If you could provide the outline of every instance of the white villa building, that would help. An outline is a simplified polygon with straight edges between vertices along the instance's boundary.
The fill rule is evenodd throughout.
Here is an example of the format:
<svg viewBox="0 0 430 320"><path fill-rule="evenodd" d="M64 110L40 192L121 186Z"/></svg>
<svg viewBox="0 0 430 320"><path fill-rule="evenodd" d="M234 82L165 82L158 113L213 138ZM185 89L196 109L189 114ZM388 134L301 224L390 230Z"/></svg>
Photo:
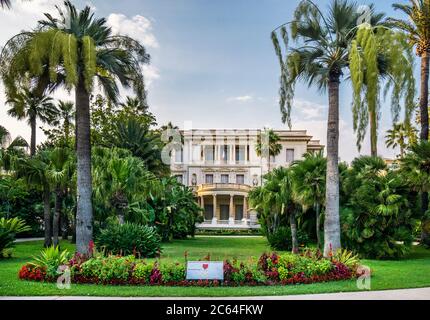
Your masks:
<svg viewBox="0 0 430 320"><path fill-rule="evenodd" d="M253 187L261 185L262 181L261 176L276 167L289 165L292 161L301 159L305 152L323 150L324 146L320 145L319 140L312 140L312 136L307 135L306 130L273 130L279 137L282 148L279 154L268 161L267 157L257 155L255 148L259 137L265 131L258 129L203 129L180 130L183 140L182 148L177 147L171 153L171 173L182 183L193 188L198 202L204 210L204 222L198 225L197 228L214 229L241 229L258 228L256 213L248 206L248 193Z"/></svg>

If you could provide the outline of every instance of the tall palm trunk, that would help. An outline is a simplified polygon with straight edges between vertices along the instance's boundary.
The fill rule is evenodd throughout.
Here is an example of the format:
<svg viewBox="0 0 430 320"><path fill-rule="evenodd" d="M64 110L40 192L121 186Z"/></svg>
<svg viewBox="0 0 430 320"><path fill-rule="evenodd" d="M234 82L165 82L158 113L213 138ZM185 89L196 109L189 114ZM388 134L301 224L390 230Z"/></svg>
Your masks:
<svg viewBox="0 0 430 320"><path fill-rule="evenodd" d="M92 205L92 184L91 167L90 112L89 103L90 97L84 85L84 80L81 74L75 93L77 126L77 204L76 227L76 249L78 253L87 254L89 250L89 244L92 240L93 232L93 228L92 224L93 220Z"/></svg>
<svg viewBox="0 0 430 320"><path fill-rule="evenodd" d="M289 216L291 232L292 248L292 253L296 253L295 254L299 252L297 234L297 225L295 216L294 212L291 212Z"/></svg>
<svg viewBox="0 0 430 320"><path fill-rule="evenodd" d="M369 111L370 131L371 153L371 156L376 157L377 155L377 115L375 110L374 110L370 112Z"/></svg>
<svg viewBox="0 0 430 320"><path fill-rule="evenodd" d="M44 246L47 247L51 246L52 242L51 235L51 229L50 208L50 193L49 188L45 187L43 191L44 212Z"/></svg>
<svg viewBox="0 0 430 320"><path fill-rule="evenodd" d="M427 141L429 137L429 119L428 114L429 74L429 63L430 53L426 51L421 55L421 77L420 100L420 108L421 128L420 137L421 141ZM430 233L427 231L430 230L430 220L423 218L422 223L422 227L421 242L425 244L430 245ZM428 193L424 191L421 195L421 205L422 213L423 217L424 217L429 205Z"/></svg>
<svg viewBox="0 0 430 320"><path fill-rule="evenodd" d="M316 220L316 230L317 244L317 248L320 249L321 249L320 224L320 204L318 203L317 202L315 206Z"/></svg>
<svg viewBox="0 0 430 320"><path fill-rule="evenodd" d="M57 189L55 195L55 206L53 218L53 244L55 247L59 245L59 222L61 213L62 199L61 191Z"/></svg>
<svg viewBox="0 0 430 320"><path fill-rule="evenodd" d="M36 120L35 118L31 118L30 120L31 134L30 151L30 156L34 156L34 155L36 151Z"/></svg>
<svg viewBox="0 0 430 320"><path fill-rule="evenodd" d="M339 74L330 75L330 80L328 85L329 103L327 133L327 162L326 185L326 212L324 224L324 256L328 257L331 250L335 251L341 247L340 238L339 204L339 179L338 156L339 126Z"/></svg>

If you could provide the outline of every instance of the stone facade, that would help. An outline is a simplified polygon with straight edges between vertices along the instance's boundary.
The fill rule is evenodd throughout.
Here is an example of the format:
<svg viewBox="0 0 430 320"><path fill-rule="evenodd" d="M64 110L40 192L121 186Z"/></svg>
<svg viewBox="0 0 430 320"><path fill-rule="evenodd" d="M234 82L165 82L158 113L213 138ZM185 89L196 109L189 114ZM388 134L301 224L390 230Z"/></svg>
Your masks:
<svg viewBox="0 0 430 320"><path fill-rule="evenodd" d="M243 129L205 130L194 129L190 130L180 131L183 140L181 147L174 147L171 153L171 172L182 183L193 188L198 202L204 209L204 222L198 225L199 228L215 229L220 228L233 228L237 229L258 228L256 213L248 205L248 193L253 187L261 185L263 175L273 168L290 165L292 161L301 159L304 153L318 151L324 148L318 140L314 140L304 131L274 130L280 138L279 142L282 146L281 152L277 156L269 158L264 154L260 157L256 151L256 146L259 136L263 135L262 141L264 142L264 130Z"/></svg>

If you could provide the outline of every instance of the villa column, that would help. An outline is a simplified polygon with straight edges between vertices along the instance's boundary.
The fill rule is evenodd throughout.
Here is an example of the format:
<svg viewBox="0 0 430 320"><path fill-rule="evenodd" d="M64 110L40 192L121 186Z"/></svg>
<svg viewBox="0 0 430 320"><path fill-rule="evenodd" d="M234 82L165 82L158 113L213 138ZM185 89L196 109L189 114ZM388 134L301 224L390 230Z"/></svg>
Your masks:
<svg viewBox="0 0 430 320"><path fill-rule="evenodd" d="M201 196L200 199L200 205L204 210L204 196Z"/></svg>
<svg viewBox="0 0 430 320"><path fill-rule="evenodd" d="M245 225L247 224L248 217L247 208L247 196L245 195L243 199L243 218L242 220Z"/></svg>
<svg viewBox="0 0 430 320"><path fill-rule="evenodd" d="M229 224L234 224L235 217L234 214L235 216L234 209L234 195L230 195L230 199L229 212Z"/></svg>
<svg viewBox="0 0 430 320"><path fill-rule="evenodd" d="M217 224L217 213L216 215L217 209L217 203L216 194L214 194L213 197L213 213L212 224Z"/></svg>

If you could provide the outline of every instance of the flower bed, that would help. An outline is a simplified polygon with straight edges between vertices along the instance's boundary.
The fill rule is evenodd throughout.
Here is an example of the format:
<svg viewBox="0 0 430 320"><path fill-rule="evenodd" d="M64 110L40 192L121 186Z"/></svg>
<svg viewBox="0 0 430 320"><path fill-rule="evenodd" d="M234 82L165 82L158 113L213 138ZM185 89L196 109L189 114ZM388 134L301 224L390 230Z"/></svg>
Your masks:
<svg viewBox="0 0 430 320"><path fill-rule="evenodd" d="M90 258L77 254L64 265L70 267L72 283L85 283L119 285L152 285L175 286L236 286L247 285L251 286L264 285L275 285L302 284L350 279L356 277L357 261L341 261L333 257L329 259L325 259L317 252L309 250L298 255L287 253L279 255L277 253L263 254L258 261L245 261L229 260L224 261L224 281L197 280L186 280L186 262L165 262L161 260L149 261L138 259L133 256L96 255ZM24 265L19 272L19 279L51 282L57 280L53 273L46 270L56 270L57 266L48 261L46 265L31 263Z"/></svg>

